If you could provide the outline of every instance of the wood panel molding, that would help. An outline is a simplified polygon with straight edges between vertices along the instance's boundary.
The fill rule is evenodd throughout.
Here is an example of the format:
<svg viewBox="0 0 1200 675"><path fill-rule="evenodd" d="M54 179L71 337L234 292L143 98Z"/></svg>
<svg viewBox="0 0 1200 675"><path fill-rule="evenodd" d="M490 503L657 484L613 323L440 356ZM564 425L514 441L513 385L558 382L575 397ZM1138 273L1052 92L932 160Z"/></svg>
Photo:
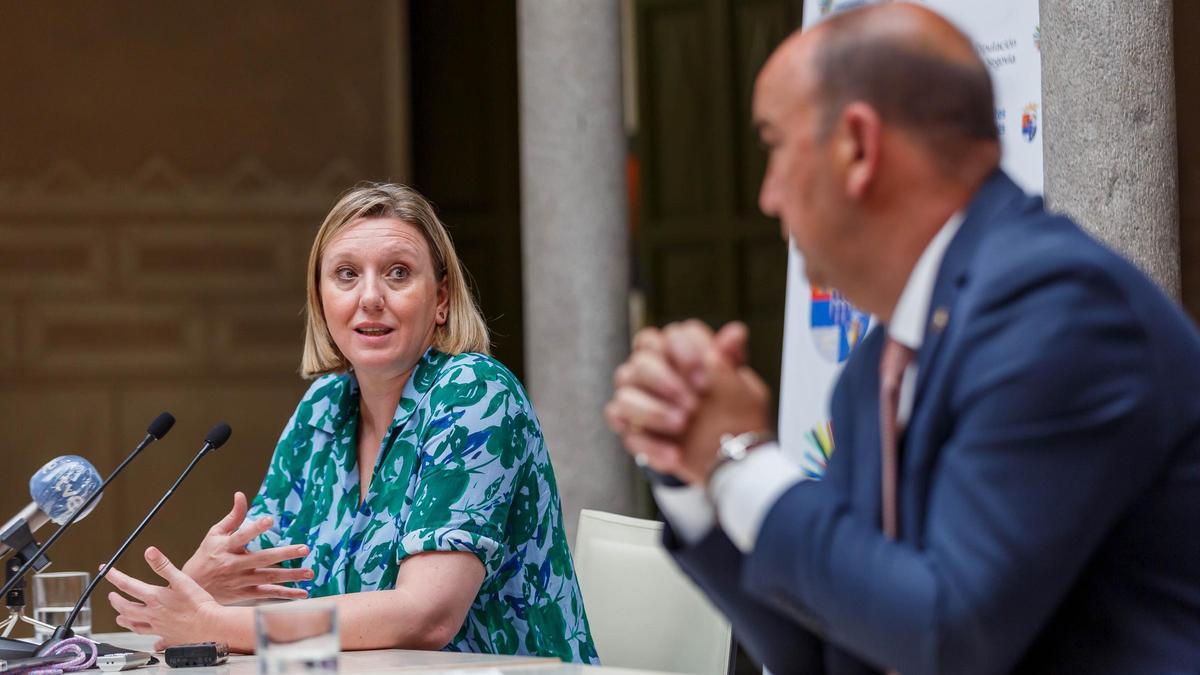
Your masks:
<svg viewBox="0 0 1200 675"><path fill-rule="evenodd" d="M298 372L303 342L304 321L302 313L303 300L286 302L222 303L213 308L213 320L209 329L209 338L212 367L215 372L257 373L278 375Z"/></svg>
<svg viewBox="0 0 1200 675"><path fill-rule="evenodd" d="M92 225L54 223L38 225L17 222L0 226L0 295L25 295L33 293L54 296L102 293L111 286L111 249L107 228Z"/></svg>
<svg viewBox="0 0 1200 675"><path fill-rule="evenodd" d="M113 300L98 302L56 302L34 303L26 307L24 319L27 367L33 373L68 375L105 374L114 376L141 377L148 372L197 372L203 367L203 317L197 304L182 302L155 303Z"/></svg>
<svg viewBox="0 0 1200 675"><path fill-rule="evenodd" d="M335 157L309 179L288 180L273 172L264 160L247 156L218 174L189 174L160 154L145 160L137 170L126 176L99 176L86 171L81 160L62 159L29 176L0 178L0 216L11 214L120 214L197 213L201 214L266 213L281 215L319 214L328 210L341 192L372 173L343 157Z"/></svg>
<svg viewBox="0 0 1200 675"><path fill-rule="evenodd" d="M18 331L17 327L18 323L15 304L10 303L0 303L0 372L7 372L15 366L18 352L17 337Z"/></svg>
<svg viewBox="0 0 1200 675"><path fill-rule="evenodd" d="M292 244L289 235L294 226L279 223L235 222L191 224L164 222L159 224L121 227L117 234L120 284L122 289L135 292L206 294L218 292L258 295L303 290L301 271L308 251L298 251Z"/></svg>

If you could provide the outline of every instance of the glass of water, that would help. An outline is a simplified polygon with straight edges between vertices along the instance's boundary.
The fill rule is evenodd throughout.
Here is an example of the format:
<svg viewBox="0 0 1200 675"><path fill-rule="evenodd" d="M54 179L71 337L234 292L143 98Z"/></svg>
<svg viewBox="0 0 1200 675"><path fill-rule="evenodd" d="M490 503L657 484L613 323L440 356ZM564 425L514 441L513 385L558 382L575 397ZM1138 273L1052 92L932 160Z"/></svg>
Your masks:
<svg viewBox="0 0 1200 675"><path fill-rule="evenodd" d="M33 618L37 620L55 627L63 623L89 583L89 574L85 572L53 572L33 575ZM92 613L89 599L82 607L72 627L76 635L90 636L92 628ZM50 632L35 625L35 636L42 641L50 637Z"/></svg>
<svg viewBox="0 0 1200 675"><path fill-rule="evenodd" d="M258 672L263 675L279 675L295 673L337 672L340 643L335 604L331 602L301 601L258 606L255 611Z"/></svg>

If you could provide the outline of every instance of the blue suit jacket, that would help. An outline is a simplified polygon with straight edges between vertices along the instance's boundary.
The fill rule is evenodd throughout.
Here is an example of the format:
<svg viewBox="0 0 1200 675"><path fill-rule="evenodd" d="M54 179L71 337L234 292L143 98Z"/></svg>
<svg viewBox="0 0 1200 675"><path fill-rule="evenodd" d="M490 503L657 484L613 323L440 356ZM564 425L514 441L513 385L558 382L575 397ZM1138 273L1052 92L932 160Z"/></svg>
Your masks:
<svg viewBox="0 0 1200 675"><path fill-rule="evenodd" d="M1194 672L1200 669L1200 341L1192 324L1141 272L1082 232L1068 219L1048 214L999 171L976 194L941 264L930 310L950 313L944 329L931 324L917 357L918 377L914 409L900 447L900 540L891 543L880 533L878 367L884 332L877 328L857 347L836 387L831 405L836 447L824 481L797 484L769 510L752 555L742 556L718 529L693 547L683 547L668 531L667 542L679 562L731 618L738 638L774 672L858 672L891 666L905 675L1022 672L1141 673Z"/></svg>

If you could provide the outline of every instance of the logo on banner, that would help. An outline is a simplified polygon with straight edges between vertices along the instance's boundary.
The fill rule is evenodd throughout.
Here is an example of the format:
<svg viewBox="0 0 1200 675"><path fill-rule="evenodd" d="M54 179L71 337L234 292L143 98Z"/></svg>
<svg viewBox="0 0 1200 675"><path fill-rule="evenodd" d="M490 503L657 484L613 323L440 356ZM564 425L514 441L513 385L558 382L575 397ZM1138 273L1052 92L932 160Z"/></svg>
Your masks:
<svg viewBox="0 0 1200 675"><path fill-rule="evenodd" d="M846 360L854 347L865 334L869 326L870 315L855 308L836 290L813 287L811 293L810 326L813 339L818 352L830 362L840 363Z"/></svg>
<svg viewBox="0 0 1200 675"><path fill-rule="evenodd" d="M1038 120L1037 115L1038 105L1035 103L1030 103L1024 107L1021 123L1021 133L1028 142L1032 142L1036 136L1038 129Z"/></svg>
<svg viewBox="0 0 1200 675"><path fill-rule="evenodd" d="M828 462L835 448L833 438L832 424L828 421L824 421L805 433L801 440L800 466L806 478L819 481L825 475Z"/></svg>
<svg viewBox="0 0 1200 675"><path fill-rule="evenodd" d="M1040 53L1041 42L1040 29L1040 24L1035 27L1032 38L1035 48Z"/></svg>

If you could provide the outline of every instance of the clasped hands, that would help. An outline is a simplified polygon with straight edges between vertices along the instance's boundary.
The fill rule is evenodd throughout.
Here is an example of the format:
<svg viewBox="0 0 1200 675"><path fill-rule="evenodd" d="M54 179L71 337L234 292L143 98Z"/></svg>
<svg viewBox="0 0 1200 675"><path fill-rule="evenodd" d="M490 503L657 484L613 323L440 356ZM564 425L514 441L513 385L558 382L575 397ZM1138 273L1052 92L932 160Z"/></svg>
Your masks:
<svg viewBox="0 0 1200 675"><path fill-rule="evenodd" d="M153 571L167 582L167 586L153 586L113 568L106 579L133 600L111 591L107 597L117 613L116 623L133 632L160 635L156 649L175 644L195 641L223 605L243 601L265 599L300 599L308 597L306 590L284 586L283 583L309 580L313 578L311 569L278 567L278 563L307 556L309 547L302 545L288 545L251 552L245 547L272 527L273 519L267 516L244 523L248 510L245 494L236 492L232 511L211 527L195 553L180 570L156 547L146 549L145 558Z"/></svg>
<svg viewBox="0 0 1200 675"><path fill-rule="evenodd" d="M659 328L647 328L637 332L630 357L614 372L614 395L604 410L607 423L621 438L627 452L659 473L671 474L690 484L705 486L715 465L722 435L770 430L769 389L761 378L746 365L747 328L740 321L727 324L716 333L696 319Z"/></svg>

